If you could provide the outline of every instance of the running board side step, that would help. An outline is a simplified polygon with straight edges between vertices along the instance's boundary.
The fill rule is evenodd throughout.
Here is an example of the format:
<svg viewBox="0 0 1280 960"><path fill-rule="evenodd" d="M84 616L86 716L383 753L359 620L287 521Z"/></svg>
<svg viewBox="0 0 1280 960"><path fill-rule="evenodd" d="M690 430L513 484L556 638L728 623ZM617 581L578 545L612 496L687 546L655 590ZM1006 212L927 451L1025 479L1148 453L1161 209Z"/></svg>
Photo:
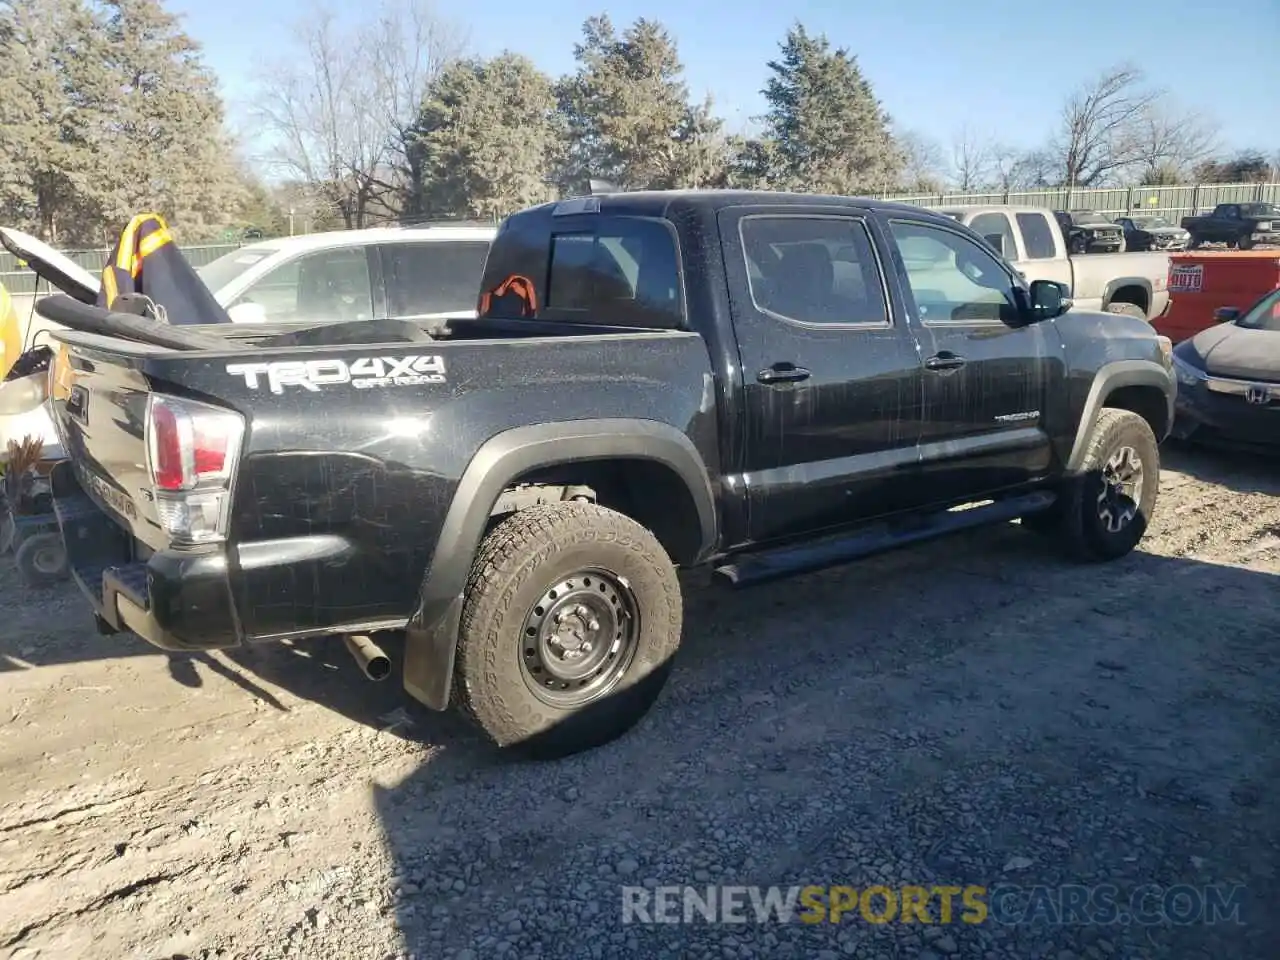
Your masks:
<svg viewBox="0 0 1280 960"><path fill-rule="evenodd" d="M797 575L819 571L858 559L964 530L1012 520L1053 507L1058 497L1052 492L1040 491L1034 493L922 515L913 515L872 524L851 534L814 543L782 548L747 556L714 568L713 580L736 589L753 586Z"/></svg>

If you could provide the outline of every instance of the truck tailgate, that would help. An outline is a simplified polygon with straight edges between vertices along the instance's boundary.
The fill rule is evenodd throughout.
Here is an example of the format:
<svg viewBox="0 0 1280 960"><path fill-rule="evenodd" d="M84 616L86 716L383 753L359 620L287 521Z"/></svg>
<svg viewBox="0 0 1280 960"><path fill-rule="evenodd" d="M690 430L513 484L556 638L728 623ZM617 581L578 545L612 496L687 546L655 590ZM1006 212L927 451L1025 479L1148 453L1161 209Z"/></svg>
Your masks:
<svg viewBox="0 0 1280 960"><path fill-rule="evenodd" d="M148 472L145 427L146 404L153 386L135 357L77 347L66 355L67 373L55 378L51 400L56 427L84 492L115 521L152 549L162 549L167 542L160 527Z"/></svg>

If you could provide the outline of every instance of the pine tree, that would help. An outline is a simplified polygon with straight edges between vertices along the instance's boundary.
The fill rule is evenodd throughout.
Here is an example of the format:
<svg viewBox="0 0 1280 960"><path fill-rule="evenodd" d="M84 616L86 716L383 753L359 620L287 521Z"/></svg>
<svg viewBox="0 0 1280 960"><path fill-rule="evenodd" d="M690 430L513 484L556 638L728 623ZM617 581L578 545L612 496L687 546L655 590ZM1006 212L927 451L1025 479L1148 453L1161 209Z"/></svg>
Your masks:
<svg viewBox="0 0 1280 960"><path fill-rule="evenodd" d="M782 56L767 63L771 74L763 93L769 107L764 119L764 137L750 146L744 165L761 183L777 188L846 195L883 190L898 183L906 158L891 132L891 122L854 58L845 48L832 49L825 35L812 36L798 23L790 29L780 47Z"/></svg>
<svg viewBox="0 0 1280 960"><path fill-rule="evenodd" d="M519 208L554 198L551 176L559 142L553 83L524 55L506 52L490 60L472 59L454 62L430 86L411 142L415 166L422 171L422 208L426 214L458 214L469 217L498 218Z"/></svg>
<svg viewBox="0 0 1280 960"><path fill-rule="evenodd" d="M663 25L640 17L618 37L607 14L589 18L583 25L583 39L573 50L579 69L559 83L558 97L568 139L566 161L560 179L568 191L581 191L588 178L602 178L627 189L668 188L709 184L724 175L724 144L720 121L712 114L710 101L691 106L676 44Z"/></svg>

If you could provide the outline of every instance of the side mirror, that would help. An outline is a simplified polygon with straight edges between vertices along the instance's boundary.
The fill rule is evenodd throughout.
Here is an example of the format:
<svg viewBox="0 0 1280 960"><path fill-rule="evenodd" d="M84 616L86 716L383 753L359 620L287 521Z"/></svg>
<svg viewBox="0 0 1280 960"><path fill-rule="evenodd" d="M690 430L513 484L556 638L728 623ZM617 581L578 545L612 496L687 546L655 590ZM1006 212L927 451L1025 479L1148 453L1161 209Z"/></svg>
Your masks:
<svg viewBox="0 0 1280 960"><path fill-rule="evenodd" d="M985 235L984 239L995 251L1003 256L1005 252L1003 244L1004 239L1003 234L992 234L990 235Z"/></svg>
<svg viewBox="0 0 1280 960"><path fill-rule="evenodd" d="M242 301L229 308L227 312L233 323L265 323L267 319L265 308L261 304L251 301Z"/></svg>
<svg viewBox="0 0 1280 960"><path fill-rule="evenodd" d="M1029 313L1032 322L1058 317L1067 311L1072 305L1067 287L1063 284L1050 280L1038 279L1031 282L1029 290Z"/></svg>
<svg viewBox="0 0 1280 960"><path fill-rule="evenodd" d="M1240 309L1235 307L1219 307L1214 311L1213 316L1214 321L1220 323L1229 323L1233 322L1239 318L1241 314Z"/></svg>

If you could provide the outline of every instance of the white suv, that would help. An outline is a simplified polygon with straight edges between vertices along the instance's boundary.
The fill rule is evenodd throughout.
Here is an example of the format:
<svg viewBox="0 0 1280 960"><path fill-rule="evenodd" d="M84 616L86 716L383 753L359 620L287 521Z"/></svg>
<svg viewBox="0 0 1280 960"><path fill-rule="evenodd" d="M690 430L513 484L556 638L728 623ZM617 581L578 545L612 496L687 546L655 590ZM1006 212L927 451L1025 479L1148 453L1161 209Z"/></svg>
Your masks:
<svg viewBox="0 0 1280 960"><path fill-rule="evenodd" d="M378 315L403 319L474 315L484 263L497 227L466 225L424 225L326 232L257 242L228 253L195 271L235 322L287 322L291 320L366 320Z"/></svg>

